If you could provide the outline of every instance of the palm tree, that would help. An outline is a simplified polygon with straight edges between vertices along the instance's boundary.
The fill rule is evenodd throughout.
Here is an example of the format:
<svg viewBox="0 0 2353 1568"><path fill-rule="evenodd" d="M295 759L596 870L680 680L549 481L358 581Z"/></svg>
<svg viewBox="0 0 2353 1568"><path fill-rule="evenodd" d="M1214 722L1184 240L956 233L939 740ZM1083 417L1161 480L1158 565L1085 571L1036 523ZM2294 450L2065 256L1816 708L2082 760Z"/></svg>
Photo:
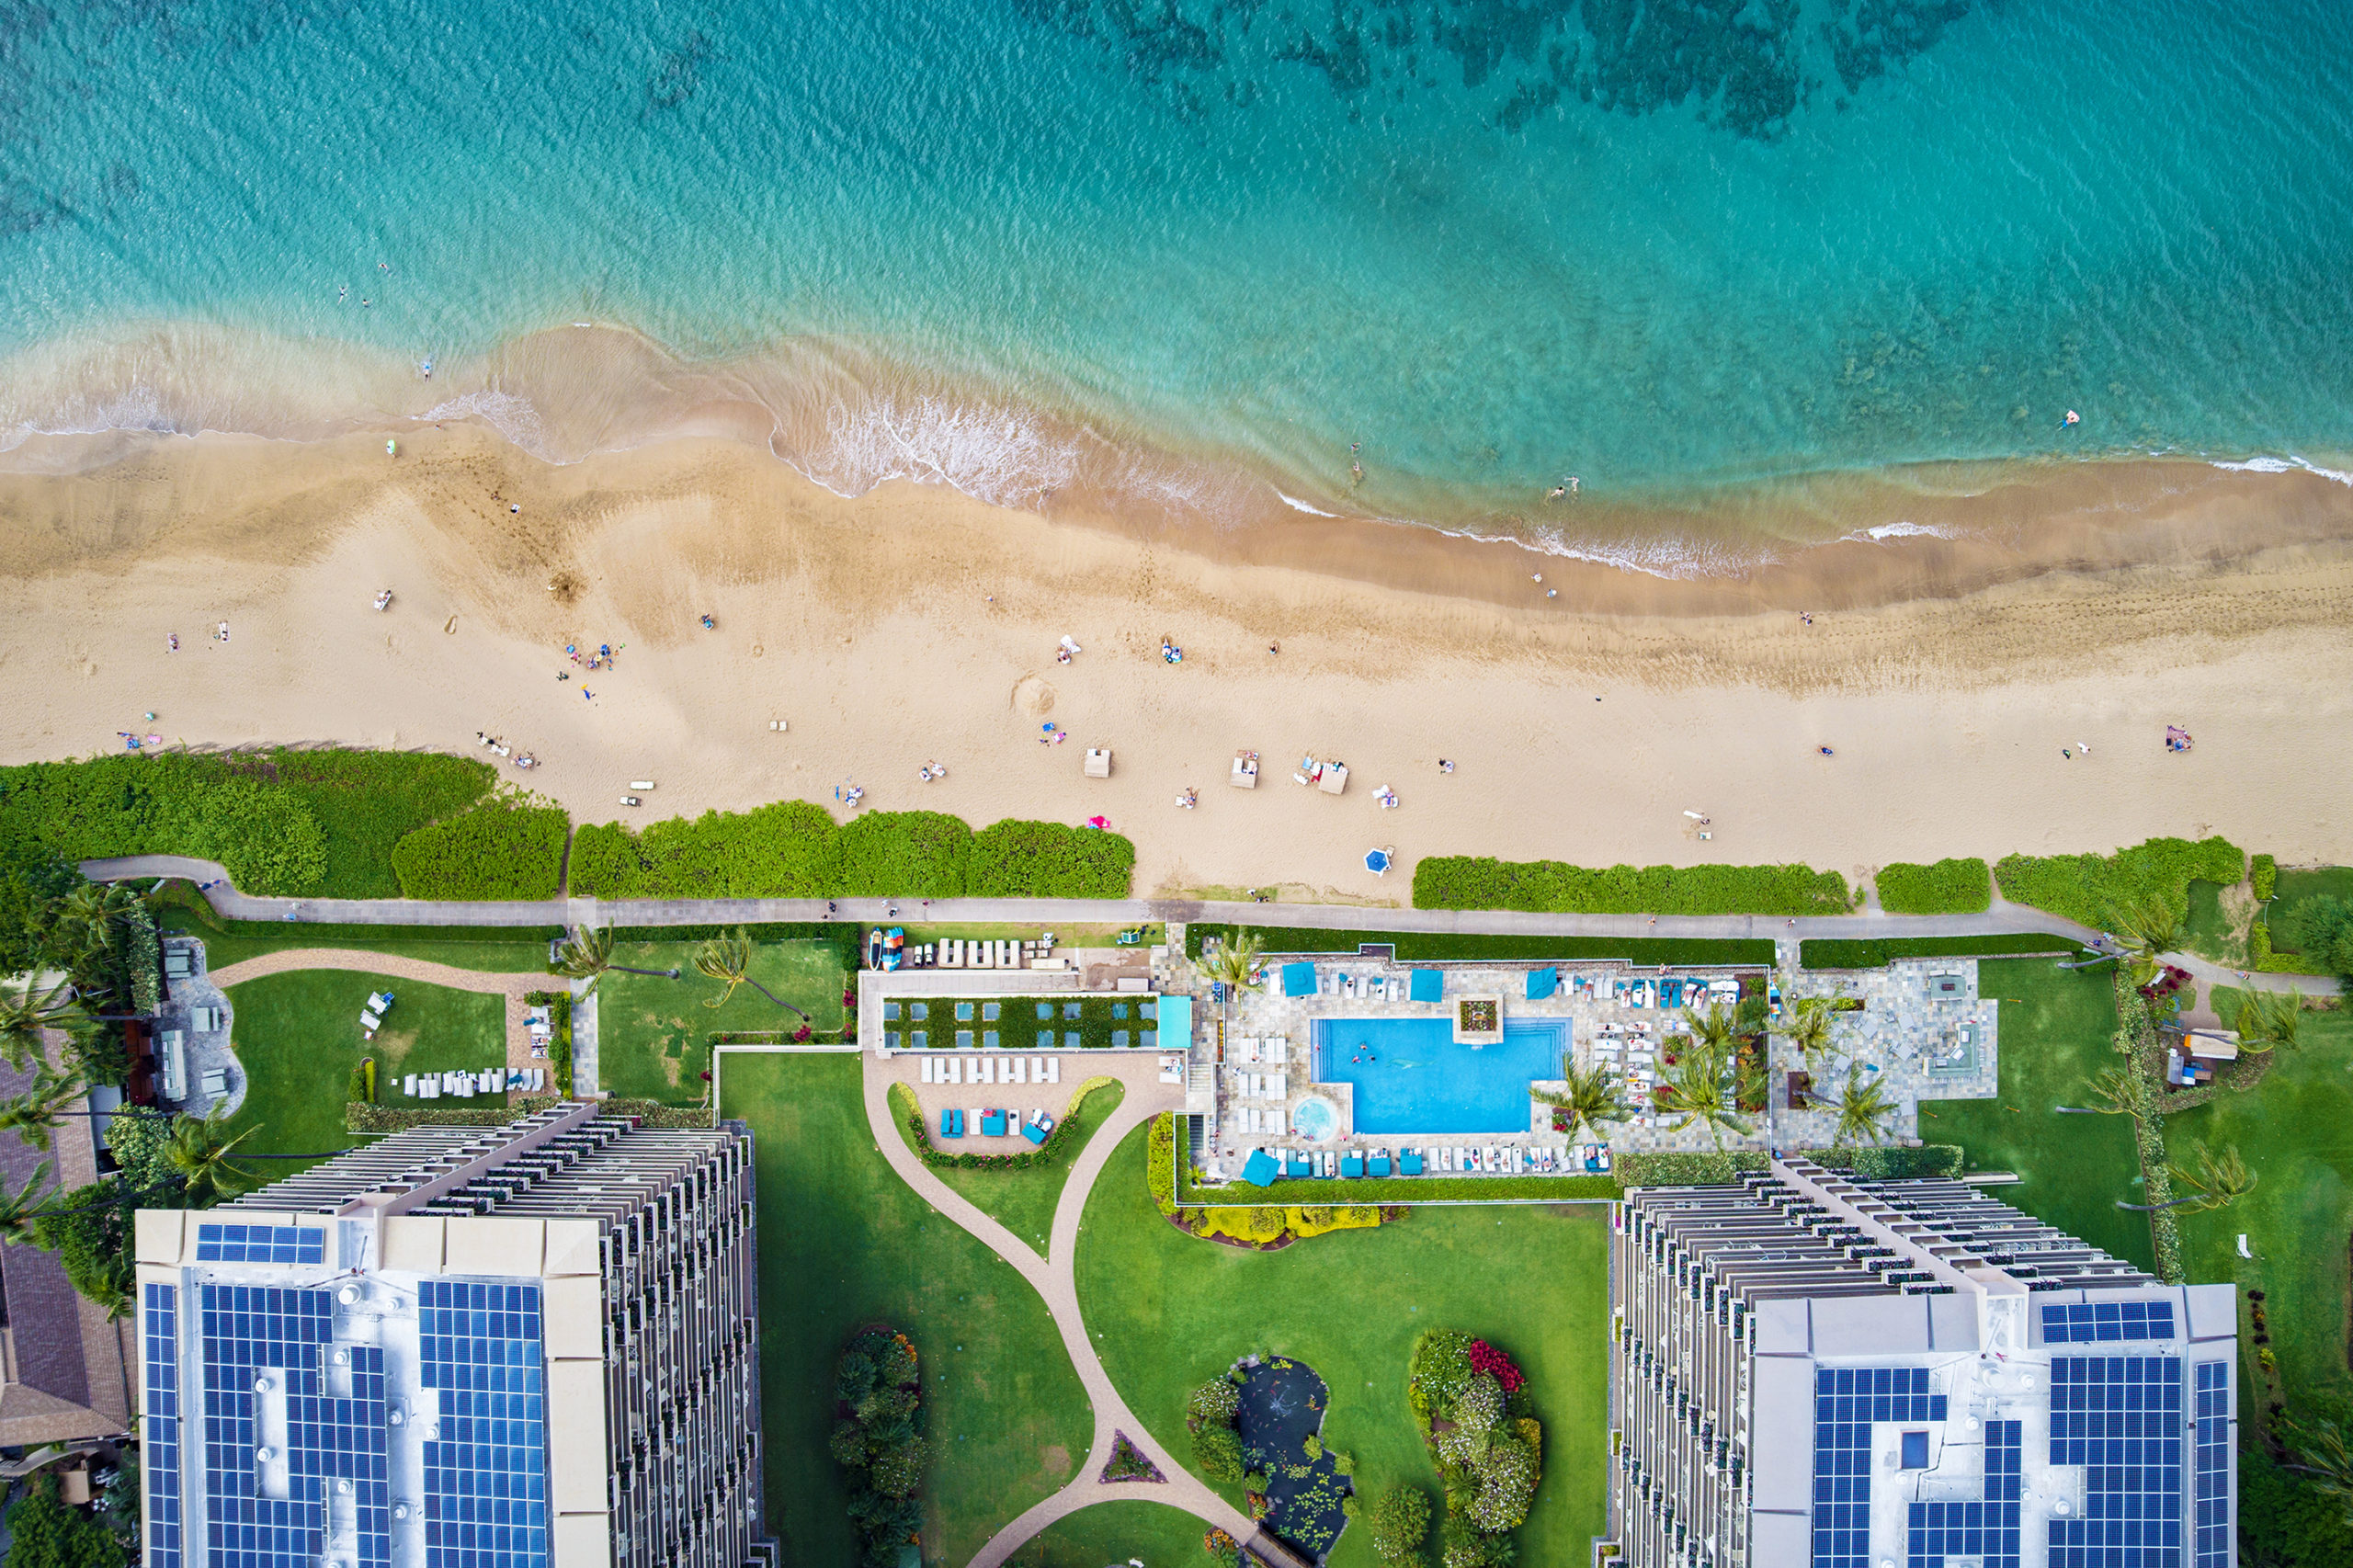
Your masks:
<svg viewBox="0 0 2353 1568"><path fill-rule="evenodd" d="M808 1014L774 995L747 974L753 946L744 926L717 936L707 940L693 960L698 971L705 976L724 982L727 987L717 998L706 998L703 1005L715 1009L722 1006L739 986L748 984L772 1003L808 1020Z"/></svg>
<svg viewBox="0 0 2353 1568"><path fill-rule="evenodd" d="M2233 1020L2242 1051L2259 1053L2281 1045L2292 1050L2299 1044L2302 996L2293 988L2283 994L2249 990L2242 993L2240 1006Z"/></svg>
<svg viewBox="0 0 2353 1568"><path fill-rule="evenodd" d="M1663 1109L1681 1116L1669 1131L1679 1131L1696 1122L1706 1126L1718 1150L1726 1128L1745 1137L1752 1131L1752 1126L1737 1115L1735 1103L1727 1096L1724 1085L1725 1059L1702 1046L1689 1051L1663 1084L1658 1102Z"/></svg>
<svg viewBox="0 0 2353 1568"><path fill-rule="evenodd" d="M0 1184L0 1236L11 1240L20 1239L28 1233L44 1196L40 1191L51 1172L51 1162L43 1161L16 1192L10 1193Z"/></svg>
<svg viewBox="0 0 2353 1568"><path fill-rule="evenodd" d="M582 996L594 995L600 975L608 971L679 979L680 970L652 970L616 964L610 958L614 937L609 926L598 930L584 926L575 928L561 948L551 972L568 978L590 981Z"/></svg>
<svg viewBox="0 0 2353 1568"><path fill-rule="evenodd" d="M189 1207L201 1208L234 1197L256 1184L254 1177L232 1162L230 1155L256 1128L230 1138L224 1138L225 1119L223 1110L218 1105L206 1118L181 1117L174 1125L165 1153L167 1165L185 1179Z"/></svg>
<svg viewBox="0 0 2353 1568"><path fill-rule="evenodd" d="M2171 1172L2177 1184L2192 1189L2188 1196L2157 1205L2136 1205L2119 1202L2118 1207L2143 1211L2186 1206L2203 1211L2222 1209L2253 1190L2258 1178L2245 1165L2234 1146L2226 1146L2218 1155L2209 1144L2198 1143L2195 1170L2176 1165Z"/></svg>
<svg viewBox="0 0 2353 1568"><path fill-rule="evenodd" d="M2143 892L2109 899L2106 904L2106 917L2125 954L2132 958L2132 977L2136 984L2145 984L2158 971L2163 954L2178 949L2186 938L2186 909L2177 909L2159 892Z"/></svg>
<svg viewBox="0 0 2353 1568"><path fill-rule="evenodd" d="M2085 1086L2089 1097L2096 1101L2094 1108L2104 1114L2122 1114L2131 1116L2138 1122L2150 1113L2145 1081L2142 1075L2123 1068L2110 1067L2086 1082Z"/></svg>
<svg viewBox="0 0 2353 1568"><path fill-rule="evenodd" d="M85 953L109 945L109 926L127 920L141 903L140 896L123 884L83 882L60 901L51 919L51 939L53 944L63 940L69 951Z"/></svg>
<svg viewBox="0 0 2353 1568"><path fill-rule="evenodd" d="M77 1074L60 1072L44 1061L37 1066L33 1079L22 1095L0 1105L0 1131L16 1131L28 1146L45 1153L50 1149L51 1130L59 1117L67 1113L66 1108L85 1093L86 1087Z"/></svg>
<svg viewBox="0 0 2353 1568"><path fill-rule="evenodd" d="M1859 1147L1881 1136L1885 1123L1897 1109L1883 1080L1876 1075L1866 1078L1859 1064L1850 1063L1845 1089L1829 1102L1838 1114L1833 1140L1841 1146Z"/></svg>
<svg viewBox="0 0 2353 1568"><path fill-rule="evenodd" d="M1261 948L1258 937L1232 930L1216 949L1203 956L1199 967L1208 979L1225 985L1229 999L1256 986L1255 973L1259 965Z"/></svg>
<svg viewBox="0 0 2353 1568"><path fill-rule="evenodd" d="M1816 1056L1828 1051L1831 1043L1831 1025L1836 999L1827 996L1810 996L1797 999L1791 1006L1789 1021L1782 1032L1790 1046L1796 1050L1810 1068Z"/></svg>
<svg viewBox="0 0 2353 1568"><path fill-rule="evenodd" d="M1739 1031L1736 1013L1721 1003L1711 1003L1704 1014L1688 1007L1683 1010L1683 1017L1691 1032L1694 1052L1699 1054L1712 1054L1720 1060L1729 1060L1733 1040Z"/></svg>
<svg viewBox="0 0 2353 1568"><path fill-rule="evenodd" d="M1538 1103L1569 1112L1569 1135L1574 1141L1581 1130L1600 1139L1604 1124L1625 1122L1634 1112L1623 1096L1620 1076L1607 1066L1597 1064L1581 1071L1572 1062L1565 1064L1565 1091L1530 1088L1531 1097Z"/></svg>
<svg viewBox="0 0 2353 1568"><path fill-rule="evenodd" d="M2295 1422L2287 1430L2294 1460L2281 1467L2313 1477L2316 1489L2353 1506L2353 1446L2348 1446L2345 1428L2335 1421L2319 1419Z"/></svg>
<svg viewBox="0 0 2353 1568"><path fill-rule="evenodd" d="M60 985L40 992L29 979L14 986L0 985L0 1057L22 1072L40 1047L42 1031L50 1029L72 1029L85 1021L85 1015L76 1006L66 985Z"/></svg>

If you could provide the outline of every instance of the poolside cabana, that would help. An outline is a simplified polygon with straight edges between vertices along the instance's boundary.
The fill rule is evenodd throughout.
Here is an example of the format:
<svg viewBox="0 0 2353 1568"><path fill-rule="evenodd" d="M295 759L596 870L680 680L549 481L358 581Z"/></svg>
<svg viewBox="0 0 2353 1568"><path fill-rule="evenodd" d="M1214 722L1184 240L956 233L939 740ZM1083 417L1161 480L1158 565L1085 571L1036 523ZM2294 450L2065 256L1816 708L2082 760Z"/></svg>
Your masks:
<svg viewBox="0 0 2353 1568"><path fill-rule="evenodd" d="M1270 1185L1281 1172L1279 1163L1263 1149L1252 1152L1241 1173L1241 1180L1263 1187Z"/></svg>
<svg viewBox="0 0 2353 1568"><path fill-rule="evenodd" d="M1409 999L1417 1003L1438 1003L1443 1000L1443 972L1436 969L1415 969L1411 971L1409 983Z"/></svg>
<svg viewBox="0 0 2353 1568"><path fill-rule="evenodd" d="M1290 998L1314 996L1317 993L1317 983L1314 964L1308 962L1295 962L1282 966L1283 994Z"/></svg>
<svg viewBox="0 0 2353 1568"><path fill-rule="evenodd" d="M1557 990L1559 980L1559 970L1550 966L1529 971L1526 983L1526 997L1530 1000L1540 1000L1552 997Z"/></svg>

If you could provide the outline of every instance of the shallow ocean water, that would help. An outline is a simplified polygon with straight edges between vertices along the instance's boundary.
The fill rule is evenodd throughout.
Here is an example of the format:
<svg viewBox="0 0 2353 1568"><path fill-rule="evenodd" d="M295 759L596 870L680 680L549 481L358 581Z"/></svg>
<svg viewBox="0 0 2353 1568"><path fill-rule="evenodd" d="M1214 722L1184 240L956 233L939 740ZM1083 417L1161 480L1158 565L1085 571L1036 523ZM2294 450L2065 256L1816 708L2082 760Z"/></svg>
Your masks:
<svg viewBox="0 0 2353 1568"><path fill-rule="evenodd" d="M1543 494L1573 473L1584 496L1643 504L1719 503L1787 476L2144 453L2342 461L2353 395L2353 7L2313 0L2054 7L1965 0L1433 0L1337 6L1285 0L878 0L856 6L662 5L23 4L1 4L0 433L121 426L307 434L426 413L479 415L555 458L636 438L714 386L774 415L779 453L842 491L908 472L1016 504L1077 478L1205 517L1267 484L1309 508L1574 534ZM666 352L575 356L555 417L550 369L503 347L583 322L632 328Z"/></svg>

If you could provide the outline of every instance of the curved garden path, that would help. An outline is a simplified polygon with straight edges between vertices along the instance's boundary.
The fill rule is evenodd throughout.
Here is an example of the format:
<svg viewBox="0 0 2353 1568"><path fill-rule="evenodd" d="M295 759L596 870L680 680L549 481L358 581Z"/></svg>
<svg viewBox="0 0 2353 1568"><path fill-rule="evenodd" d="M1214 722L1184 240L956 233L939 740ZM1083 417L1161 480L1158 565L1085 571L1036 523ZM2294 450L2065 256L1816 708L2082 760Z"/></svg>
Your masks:
<svg viewBox="0 0 2353 1568"><path fill-rule="evenodd" d="M533 1059L525 1021L525 994L553 989L564 983L543 973L504 973L470 970L383 952L336 949L289 949L245 960L209 971L211 983L223 990L247 980L301 971L335 970L369 973L480 994L504 995L506 1066L516 1069L545 1064L545 1058Z"/></svg>
<svg viewBox="0 0 2353 1568"><path fill-rule="evenodd" d="M1076 1290L1074 1259L1083 1212L1093 1185L1125 1136L1155 1115L1182 1108L1184 1086L1159 1083L1156 1053L1137 1053L1131 1072L1120 1073L1126 1096L1074 1158L1057 1203L1045 1258L936 1176L908 1146L889 1105L889 1087L903 1079L914 1056L863 1058L863 1096L876 1143L897 1174L919 1195L1010 1263L1045 1301L1092 1406L1093 1442L1074 1479L1001 1528L970 1561L969 1568L995 1568L1049 1525L1094 1504L1135 1499L1165 1504L1190 1512L1249 1545L1260 1528L1180 1464L1162 1447L1118 1393L1089 1339ZM1111 1456L1115 1433L1123 1433L1167 1478L1165 1484L1131 1482L1107 1484L1097 1479ZM1268 1562L1288 1562L1290 1554L1267 1540L1253 1546Z"/></svg>

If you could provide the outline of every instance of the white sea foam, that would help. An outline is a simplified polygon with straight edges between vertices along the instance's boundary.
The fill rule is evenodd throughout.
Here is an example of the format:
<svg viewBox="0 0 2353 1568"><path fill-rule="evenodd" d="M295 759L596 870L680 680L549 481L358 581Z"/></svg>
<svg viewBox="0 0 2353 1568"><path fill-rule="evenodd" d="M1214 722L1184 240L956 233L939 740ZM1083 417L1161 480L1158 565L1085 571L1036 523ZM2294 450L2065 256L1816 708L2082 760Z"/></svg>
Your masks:
<svg viewBox="0 0 2353 1568"><path fill-rule="evenodd" d="M1295 510L1316 517L1332 517L1341 515L1324 510L1281 491L1278 488L1274 492L1284 504Z"/></svg>
<svg viewBox="0 0 2353 1568"><path fill-rule="evenodd" d="M438 423L470 419L480 421L513 445L545 459L545 430L538 410L528 399L500 391L480 390L449 399L414 417L419 422Z"/></svg>
<svg viewBox="0 0 2353 1568"><path fill-rule="evenodd" d="M1010 407L924 396L904 403L886 396L861 399L856 407L837 401L827 413L827 442L822 450L786 459L813 482L845 497L855 497L891 479L943 484L992 504L1017 506L1035 506L1042 492L1067 484L1078 472L1080 454L1073 441L1052 437L1035 418Z"/></svg>
<svg viewBox="0 0 2353 1568"><path fill-rule="evenodd" d="M1571 540L1557 528L1546 528L1529 536L1494 535L1468 532L1465 536L1485 542L1515 545L1536 552L1671 581L1684 581L1713 577L1738 577L1778 563L1779 557L1762 546L1737 548L1718 541L1668 537L1611 540Z"/></svg>
<svg viewBox="0 0 2353 1568"><path fill-rule="evenodd" d="M1858 530L1842 537L1838 542L1883 542L1889 540L1924 537L1949 540L1964 537L1964 531L1943 526L1920 524L1904 520Z"/></svg>
<svg viewBox="0 0 2353 1568"><path fill-rule="evenodd" d="M156 434L183 433L153 389L142 384L134 384L112 397L94 402L80 402L35 417L22 419L0 428L0 451L12 450L36 436L97 435L118 431L141 431Z"/></svg>
<svg viewBox="0 0 2353 1568"><path fill-rule="evenodd" d="M2353 486L2353 473L2315 465L2299 457L2285 458L2261 456L2244 461L2214 460L2211 466L2222 471L2277 474L2301 470L2342 484Z"/></svg>

